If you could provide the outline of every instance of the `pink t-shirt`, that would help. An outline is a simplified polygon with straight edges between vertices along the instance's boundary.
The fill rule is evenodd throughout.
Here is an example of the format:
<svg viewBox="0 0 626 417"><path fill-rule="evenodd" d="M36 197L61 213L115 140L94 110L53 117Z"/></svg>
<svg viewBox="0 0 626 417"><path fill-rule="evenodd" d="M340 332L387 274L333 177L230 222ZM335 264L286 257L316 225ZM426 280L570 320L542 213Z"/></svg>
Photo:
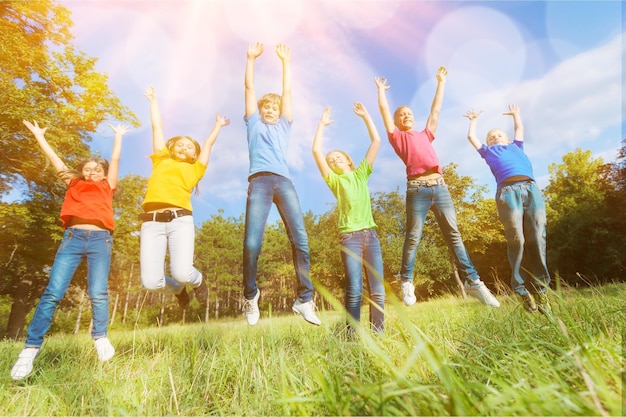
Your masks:
<svg viewBox="0 0 626 417"><path fill-rule="evenodd" d="M95 225L103 226L112 232L114 229L114 220L112 204L112 200L115 189L111 188L107 180L96 182L75 178L70 181L61 210L60 217L63 224L63 229L67 228L71 217L77 217L92 221Z"/></svg>
<svg viewBox="0 0 626 417"><path fill-rule="evenodd" d="M414 130L402 131L395 127L394 133L388 133L388 140L398 156L402 159L406 166L406 171L407 177L419 176L429 171L435 171L442 174L442 169L440 165L438 157L432 145L435 138L431 131L427 128L422 131L416 131Z"/></svg>

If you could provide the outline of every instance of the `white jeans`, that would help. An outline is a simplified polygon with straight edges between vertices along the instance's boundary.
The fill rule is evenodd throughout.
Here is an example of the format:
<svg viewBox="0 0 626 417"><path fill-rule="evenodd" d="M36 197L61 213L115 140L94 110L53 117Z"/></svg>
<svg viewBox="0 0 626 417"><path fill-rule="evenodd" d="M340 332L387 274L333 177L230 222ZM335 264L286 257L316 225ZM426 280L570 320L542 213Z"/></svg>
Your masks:
<svg viewBox="0 0 626 417"><path fill-rule="evenodd" d="M169 294L179 294L187 284L194 288L198 287L202 281L202 274L193 266L195 227L192 216L183 216L174 219L170 222L147 221L142 223L140 238L140 253L141 279L143 287L148 290ZM170 276L165 275L165 257L168 247L170 259Z"/></svg>

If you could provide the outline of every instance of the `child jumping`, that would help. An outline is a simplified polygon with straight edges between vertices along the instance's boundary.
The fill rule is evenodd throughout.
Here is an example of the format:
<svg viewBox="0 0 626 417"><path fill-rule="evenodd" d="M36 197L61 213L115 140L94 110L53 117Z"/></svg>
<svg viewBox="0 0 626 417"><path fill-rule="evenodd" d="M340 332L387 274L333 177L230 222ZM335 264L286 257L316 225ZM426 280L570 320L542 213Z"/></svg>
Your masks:
<svg viewBox="0 0 626 417"><path fill-rule="evenodd" d="M469 110L464 116L469 119L468 140L489 166L497 182L496 202L499 218L504 227L507 241L507 256L512 271L511 280L512 290L521 297L525 309L530 312L538 311L548 315L551 309L546 292L550 282L550 277L546 261L546 208L542 193L534 179L532 165L524 150L524 129L521 119L519 106L510 104L508 112L502 113L513 117L514 125L514 139L513 144L503 130L496 128L490 130L486 136L486 145L481 143L476 136L476 121L482 111Z"/></svg>
<svg viewBox="0 0 626 417"><path fill-rule="evenodd" d="M401 273L403 300L406 305L412 305L416 302L415 289L413 283L413 272L416 254L422 235L424 222L429 210L432 210L452 256L455 265L465 281L464 286L465 291L487 305L493 307L499 307L499 303L480 278L468 254L457 226L456 213L450 193L443 177L439 159L432 145L437 127L442 104L447 73L446 67L439 67L437 74L437 87L425 128L421 131L412 130L415 122L412 110L406 105L399 106L392 117L386 97L386 91L390 88L385 78L375 78L378 92L378 103L389 140L396 153L406 165L407 184L406 199L406 232L403 249Z"/></svg>
<svg viewBox="0 0 626 417"><path fill-rule="evenodd" d="M190 300L186 288L187 284L193 288L196 297L201 304L207 301L208 289L202 275L193 265L195 229L192 213L191 194L206 171L212 148L222 127L230 124L230 120L217 114L214 125L202 146L190 136L176 136L165 141L162 126L162 122L155 89L151 86L144 92L150 103L150 112L152 124L152 141L154 154L151 156L153 168L142 205L144 212L138 218L143 221L140 234L140 260L142 285L146 289L176 296L180 307L184 310L188 305ZM170 257L170 269L171 277L165 274L165 257L168 250Z"/></svg>
<svg viewBox="0 0 626 417"><path fill-rule="evenodd" d="M367 110L361 103L355 101L353 112L362 118L367 127L371 142L364 158L356 168L350 156L343 151L335 150L330 152L324 157L322 150L322 140L324 128L334 122L330 119L331 107L324 109L313 140L312 151L316 163L323 178L337 199L338 213L338 227L340 235L341 253L345 276L345 307L354 322L360 322L361 305L363 289L362 271L365 270L371 300L370 313L370 324L373 332L382 333L384 329L384 304L385 294L382 252L372 213L368 182L381 142L379 135ZM348 330L352 329L349 321Z"/></svg>
<svg viewBox="0 0 626 417"><path fill-rule="evenodd" d="M298 296L291 309L311 324L320 325L320 320L316 314L313 299L313 287L310 277L310 266L308 238L298 197L289 172L286 159L286 151L292 123L292 87L290 57L290 51L287 46L280 44L276 46L276 52L282 63L282 96L271 93L265 94L257 101L254 85L254 62L263 52L263 43L253 43L248 45L245 75L245 117L250 165L248 180L243 257L243 273L244 299L243 310L249 325L255 325L260 317L258 303L260 292L257 283L258 258L260 253L266 224L272 204L276 205L285 227L291 244L293 261L298 283Z"/></svg>
<svg viewBox="0 0 626 417"><path fill-rule="evenodd" d="M45 138L46 128L41 128L36 121L32 123L24 120L24 124L33 134L42 150L57 172L67 185L67 189L60 214L64 235L56 254L49 276L49 281L39 301L28 329L25 345L11 371L11 375L14 380L21 380L31 374L34 361L40 350L59 302L63 299L76 270L83 260L87 259L87 289L91 304L93 325L91 332L97 354L101 361L107 361L114 356L115 350L107 337L107 330L109 321L108 286L114 225L112 202L113 195L118 183L118 172L122 146L123 135L129 131L128 127L123 125L111 126L114 133L114 140L110 163L100 157L91 157L80 162L75 169L69 169L52 148Z"/></svg>

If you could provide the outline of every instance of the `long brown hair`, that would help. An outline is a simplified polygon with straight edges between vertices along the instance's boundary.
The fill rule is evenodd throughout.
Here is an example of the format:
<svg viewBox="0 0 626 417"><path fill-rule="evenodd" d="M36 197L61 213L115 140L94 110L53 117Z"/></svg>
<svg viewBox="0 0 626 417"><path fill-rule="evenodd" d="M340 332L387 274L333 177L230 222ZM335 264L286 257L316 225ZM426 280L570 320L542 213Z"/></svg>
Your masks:
<svg viewBox="0 0 626 417"><path fill-rule="evenodd" d="M109 163L106 159L99 157L90 157L80 161L73 169L69 169L63 170L59 172L59 176L64 180L69 180L77 178L83 180L85 179L82 172L85 165L90 162L94 162L103 168L105 177L108 175Z"/></svg>

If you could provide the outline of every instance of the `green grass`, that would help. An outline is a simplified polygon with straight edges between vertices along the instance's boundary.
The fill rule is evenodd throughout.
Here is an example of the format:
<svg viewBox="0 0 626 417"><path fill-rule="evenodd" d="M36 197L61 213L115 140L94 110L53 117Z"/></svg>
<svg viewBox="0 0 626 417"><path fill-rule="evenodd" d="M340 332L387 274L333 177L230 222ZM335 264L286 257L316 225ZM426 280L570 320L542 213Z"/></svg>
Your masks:
<svg viewBox="0 0 626 417"><path fill-rule="evenodd" d="M109 363L99 363L89 335L72 336L54 335L48 338L36 362L33 374L23 382L12 382L9 373L23 343L0 342L0 415L362 415L623 415L622 378L624 373L623 344L625 283L590 289L552 292L553 318L525 313L515 298L500 297L501 308L492 310L475 301L449 297L407 307L388 299L385 336L376 336L365 330L354 337L345 337L343 314L335 312L322 312L323 325L315 328L297 317L262 317L258 325L250 328L244 319L131 331L113 331L109 336L118 353ZM368 323L365 307L363 322Z"/></svg>

